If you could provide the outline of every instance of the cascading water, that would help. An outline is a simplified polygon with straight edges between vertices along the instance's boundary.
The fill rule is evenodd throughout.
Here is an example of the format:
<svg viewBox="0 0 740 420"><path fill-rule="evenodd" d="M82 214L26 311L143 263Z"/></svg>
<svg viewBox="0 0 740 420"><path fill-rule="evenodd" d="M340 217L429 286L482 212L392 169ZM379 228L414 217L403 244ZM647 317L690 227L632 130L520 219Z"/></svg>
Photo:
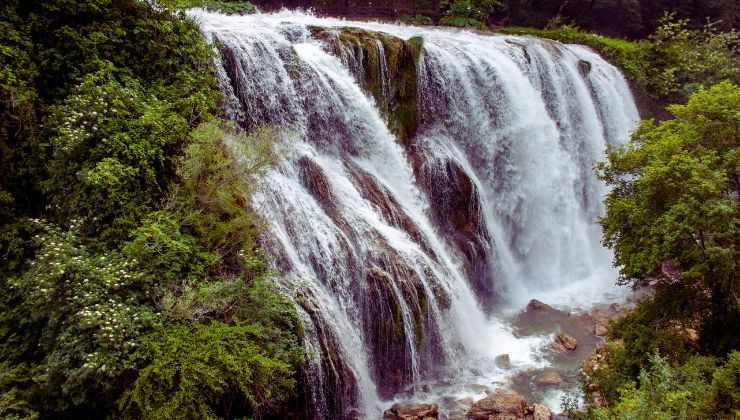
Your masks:
<svg viewBox="0 0 740 420"><path fill-rule="evenodd" d="M602 158L607 145L624 143L639 117L629 90L621 74L589 49L525 37L480 35L468 32L319 18L295 12L228 17L196 10L190 11L224 57L221 74L229 115L245 128L272 124L282 132L281 162L268 176L254 204L271 226L265 244L274 255L283 287L292 295L304 324L310 406L316 418L379 418L383 400L424 390L429 383L501 379L504 374L492 362L495 354L510 353L514 367L523 368L545 363L535 355L544 338L515 338L501 316L506 309L517 309L534 296L560 305L587 305L604 296L615 279L609 252L601 247L597 219L605 187L592 174L593 163Z"/></svg>

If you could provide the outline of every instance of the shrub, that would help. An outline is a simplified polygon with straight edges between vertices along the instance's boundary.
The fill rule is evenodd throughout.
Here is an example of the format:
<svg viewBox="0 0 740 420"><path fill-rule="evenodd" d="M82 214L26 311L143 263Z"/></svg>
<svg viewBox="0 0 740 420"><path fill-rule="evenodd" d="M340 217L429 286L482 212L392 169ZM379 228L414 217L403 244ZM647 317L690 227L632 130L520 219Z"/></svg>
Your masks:
<svg viewBox="0 0 740 420"><path fill-rule="evenodd" d="M595 419L631 419L629 420L712 418L732 418L740 412L740 385L737 367L740 353L736 351L731 353L726 363L721 366L715 358L700 356L694 356L678 366L671 365L667 360L656 353L651 356L649 366L641 370L638 383L632 382L625 383L620 390L620 398L614 406L594 409L590 414Z"/></svg>
<svg viewBox="0 0 740 420"><path fill-rule="evenodd" d="M145 365L131 389L125 393L119 403L125 418L169 419L174 418L231 418L265 413L292 393L295 383L291 361L287 353L272 356L272 345L264 341L264 332L257 324L228 324L213 322L209 324L177 324L168 326L148 336L139 355L146 360Z"/></svg>
<svg viewBox="0 0 740 420"><path fill-rule="evenodd" d="M178 163L177 173L180 180L169 200L167 206L179 216L185 229L198 238L204 248L218 252L226 265L235 268L240 267L241 251L245 250L251 256L256 248L256 235L261 231L261 220L247 207L249 199L259 185L259 178L273 163L275 158L272 147L275 139L274 132L268 129L261 129L249 135L241 134L230 128L223 129L216 121L201 124L192 134L192 142L185 148L183 156Z"/></svg>
<svg viewBox="0 0 740 420"><path fill-rule="evenodd" d="M445 14L440 20L440 24L444 25L460 27L470 27L484 30L487 26L488 19L495 9L501 5L500 0L450 0L444 2L442 7L445 9Z"/></svg>

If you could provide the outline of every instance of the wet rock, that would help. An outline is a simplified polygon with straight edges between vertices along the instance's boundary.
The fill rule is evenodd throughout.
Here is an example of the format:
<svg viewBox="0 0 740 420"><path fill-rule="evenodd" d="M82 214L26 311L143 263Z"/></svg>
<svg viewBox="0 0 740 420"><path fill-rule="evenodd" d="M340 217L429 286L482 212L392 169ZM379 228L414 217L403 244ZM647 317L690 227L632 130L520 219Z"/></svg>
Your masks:
<svg viewBox="0 0 740 420"><path fill-rule="evenodd" d="M473 404L467 414L468 419L475 420L507 420L524 419L525 414L528 409L528 404L521 395L511 391L498 390L487 397Z"/></svg>
<svg viewBox="0 0 740 420"><path fill-rule="evenodd" d="M310 26L309 29L315 38L323 40L337 57L341 57L365 91L373 96L380 112L386 119L391 130L405 146L411 145L418 129L417 88L417 73L424 38L414 37L405 40L385 33L347 27L338 29Z"/></svg>
<svg viewBox="0 0 740 420"><path fill-rule="evenodd" d="M391 193L383 186L370 174L353 164L350 168L351 174L362 196L371 203L388 223L405 231L413 241L417 243L423 250L436 261L437 257L433 250L428 244L415 223L403 210Z"/></svg>
<svg viewBox="0 0 740 420"><path fill-rule="evenodd" d="M597 336L603 337L607 335L608 333L608 325L604 323L597 323L594 327L594 334Z"/></svg>
<svg viewBox="0 0 740 420"><path fill-rule="evenodd" d="M577 342L576 338L564 332L561 332L557 334L551 348L557 353L563 353L569 351L574 351L577 347Z"/></svg>
<svg viewBox="0 0 740 420"><path fill-rule="evenodd" d="M526 308L527 311L554 311L555 309L551 306L547 304L536 299L531 299Z"/></svg>
<svg viewBox="0 0 740 420"><path fill-rule="evenodd" d="M491 257L490 237L482 213L482 199L478 187L460 163L450 159L431 159L422 161L416 177L421 179L430 201L435 204L431 207L433 217L443 234L455 247L461 256L464 263L464 267L472 286L483 305L487 307L491 305L495 296L495 281L491 278L493 271L490 265Z"/></svg>
<svg viewBox="0 0 740 420"><path fill-rule="evenodd" d="M535 378L535 383L542 386L555 386L563 384L563 379L559 372L552 369L548 369L539 374Z"/></svg>
<svg viewBox="0 0 740 420"><path fill-rule="evenodd" d="M450 404L446 414L447 416L447 420L466 420L466 413L475 402L472 398L464 398L455 400Z"/></svg>
<svg viewBox="0 0 740 420"><path fill-rule="evenodd" d="M438 419L438 406L435 404L402 404L396 403L389 409L384 412L383 420L434 420Z"/></svg>
<svg viewBox="0 0 740 420"><path fill-rule="evenodd" d="M359 289L363 292L357 299L361 304L364 336L373 377L380 397L387 399L403 391L413 381L412 358L416 357L418 369L428 378L434 377L440 367L445 365L445 356L441 349L441 336L437 318L430 316L432 297L428 292L420 275L408 261L378 235L363 267L365 288Z"/></svg>
<svg viewBox="0 0 740 420"><path fill-rule="evenodd" d="M532 408L533 414L532 412L533 420L550 420L552 417L552 412L548 407L541 404L534 404Z"/></svg>
<svg viewBox="0 0 740 420"><path fill-rule="evenodd" d="M304 289L296 296L296 301L304 312L310 321L307 326L313 330L311 335L317 340L321 356L319 362L320 366L310 368L325 372L321 382L321 390L316 394L323 397L321 402L326 409L327 413L332 413L332 417L339 418L341 413L344 418L346 413L350 413L353 407L359 404L358 399L360 388L354 372L345 359L341 357L340 342L331 326L331 320L324 319L325 313L321 310L318 298L308 289ZM314 413L316 416L326 413Z"/></svg>
<svg viewBox="0 0 740 420"><path fill-rule="evenodd" d="M578 63L578 69L582 76L585 77L590 73L592 66L592 65L589 61L583 60L579 60Z"/></svg>
<svg viewBox="0 0 740 420"><path fill-rule="evenodd" d="M336 218L336 202L329 182L325 174L319 165L313 160L307 157L302 157L296 162L299 169L302 183L319 204L330 217Z"/></svg>
<svg viewBox="0 0 740 420"><path fill-rule="evenodd" d="M497 367L501 369L510 369L511 367L511 363L509 354L502 354L495 357L494 362Z"/></svg>

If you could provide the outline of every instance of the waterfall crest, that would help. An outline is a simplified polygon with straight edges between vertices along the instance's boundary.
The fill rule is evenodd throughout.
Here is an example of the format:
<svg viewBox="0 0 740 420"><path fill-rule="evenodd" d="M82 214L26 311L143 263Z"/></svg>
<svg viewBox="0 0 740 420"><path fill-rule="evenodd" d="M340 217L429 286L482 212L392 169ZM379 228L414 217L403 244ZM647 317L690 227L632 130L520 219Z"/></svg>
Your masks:
<svg viewBox="0 0 740 420"><path fill-rule="evenodd" d="M455 378L500 374L492 360L499 353L509 353L515 366L526 367L543 363L533 356L540 343L537 338L516 339L499 315L507 309L516 309L535 296L559 304L586 304L602 297L616 278L595 221L600 214L605 187L593 176L592 165L603 157L607 144L624 144L639 117L627 84L618 70L587 48L538 39L321 18L294 12L231 17L195 10L190 12L224 58L220 73L229 115L246 129L267 124L281 128L284 159L269 174L254 204L269 224L266 246L274 256L283 287L292 295L304 324L310 404L316 418L378 418L381 401L421 389L424 384Z"/></svg>

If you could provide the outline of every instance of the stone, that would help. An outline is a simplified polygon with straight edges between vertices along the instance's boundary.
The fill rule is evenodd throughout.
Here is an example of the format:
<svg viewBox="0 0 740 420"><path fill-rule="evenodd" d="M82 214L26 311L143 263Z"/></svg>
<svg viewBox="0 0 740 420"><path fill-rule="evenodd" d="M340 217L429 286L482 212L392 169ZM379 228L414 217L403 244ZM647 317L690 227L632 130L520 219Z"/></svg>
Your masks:
<svg viewBox="0 0 740 420"><path fill-rule="evenodd" d="M547 406L540 404L534 404L532 409L533 413L533 420L550 420L552 416L551 410Z"/></svg>
<svg viewBox="0 0 740 420"><path fill-rule="evenodd" d="M437 404L406 404L396 403L389 409L384 412L383 420L437 420L439 417Z"/></svg>
<svg viewBox="0 0 740 420"><path fill-rule="evenodd" d="M603 337L607 335L608 333L608 326L603 323L597 323L594 327L594 334L597 336Z"/></svg>
<svg viewBox="0 0 740 420"><path fill-rule="evenodd" d="M556 370L548 369L539 374L535 378L535 383L542 386L555 386L559 385L563 383L563 379L560 374Z"/></svg>
<svg viewBox="0 0 740 420"><path fill-rule="evenodd" d="M528 408L528 404L521 395L513 391L497 390L485 398L474 403L467 414L468 419L473 420L514 420L523 419Z"/></svg>
<svg viewBox="0 0 740 420"><path fill-rule="evenodd" d="M555 309L551 306L547 304L536 299L532 299L528 304L526 310L529 311L551 311Z"/></svg>
<svg viewBox="0 0 740 420"><path fill-rule="evenodd" d="M511 367L511 362L509 354L502 354L495 357L494 362L497 367L501 369L510 369Z"/></svg>
<svg viewBox="0 0 740 420"><path fill-rule="evenodd" d="M564 332L557 333L557 335L552 345L553 350L558 353L563 353L567 351L574 351L577 347L577 342L576 338Z"/></svg>

